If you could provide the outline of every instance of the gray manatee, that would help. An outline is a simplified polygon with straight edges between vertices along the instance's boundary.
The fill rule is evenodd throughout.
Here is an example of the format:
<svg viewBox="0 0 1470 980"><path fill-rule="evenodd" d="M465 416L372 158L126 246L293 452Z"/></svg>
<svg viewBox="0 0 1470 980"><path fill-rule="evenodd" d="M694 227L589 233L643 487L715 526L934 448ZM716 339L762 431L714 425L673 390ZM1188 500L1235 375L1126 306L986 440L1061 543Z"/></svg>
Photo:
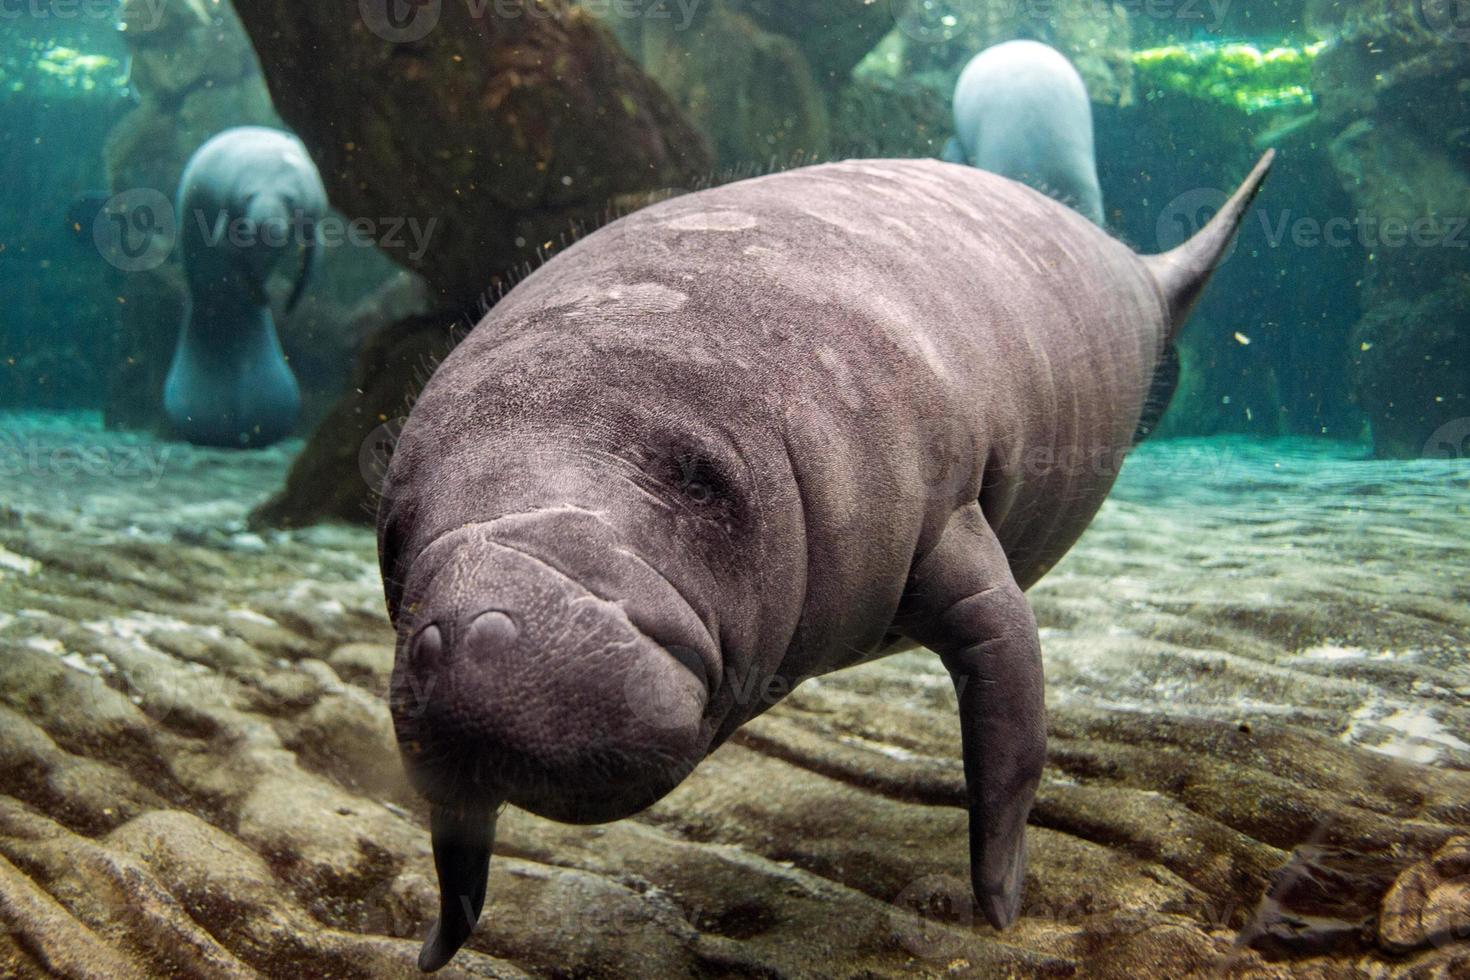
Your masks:
<svg viewBox="0 0 1470 980"><path fill-rule="evenodd" d="M398 635L390 703L406 770L428 802L442 909L419 958L425 971L442 967L469 936L483 905L497 810L507 802L560 822L605 822L637 813L669 792L712 750L797 683L917 643L936 652L956 682L969 801L972 887L981 910L998 929L1017 918L1024 870L1024 829L1046 756L1042 662L1036 623L1024 594L1076 541L1109 491L1142 412L1155 370L1267 174L1269 155L1207 227L1175 252L1144 259L1059 202L995 174L936 161L859 161L805 168L680 197L629 215L573 245L514 288L440 366L412 410L389 466L379 511L379 553L388 607Z"/></svg>
<svg viewBox="0 0 1470 980"><path fill-rule="evenodd" d="M1096 224L1104 224L1102 196L1096 170L1091 102L1080 74L1064 55L1043 43L1023 40L998 44L977 54L961 73L954 95L953 106L956 134L943 155L950 162L965 163L1021 181L1072 206Z"/></svg>
<svg viewBox="0 0 1470 980"><path fill-rule="evenodd" d="M266 288L271 273L284 258L306 249L286 311L293 309L305 290L314 263L318 224L328 205L322 181L303 144L289 133L261 127L237 127L214 136L194 152L182 175L177 200L180 252L188 290L184 320L164 390L164 409L177 433L195 444L229 447L262 447L287 436L294 426L300 409L300 392L277 337Z"/></svg>

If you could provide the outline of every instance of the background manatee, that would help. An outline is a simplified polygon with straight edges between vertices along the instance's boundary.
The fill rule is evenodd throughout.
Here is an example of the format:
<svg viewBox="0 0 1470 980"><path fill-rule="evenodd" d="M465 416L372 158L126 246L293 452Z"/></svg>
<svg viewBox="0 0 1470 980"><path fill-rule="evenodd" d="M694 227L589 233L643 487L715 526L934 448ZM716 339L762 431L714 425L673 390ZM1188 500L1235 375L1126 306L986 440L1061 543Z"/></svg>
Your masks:
<svg viewBox="0 0 1470 980"><path fill-rule="evenodd" d="M317 224L327 209L326 193L316 169L301 142L289 133L260 127L237 127L216 135L198 149L185 169L178 192L179 245L188 289L185 317L164 391L164 408L175 429L192 443L230 447L265 446L290 434L299 413L301 395L278 340L266 287L271 274L283 260L305 254L286 308L291 311L305 290L314 262Z"/></svg>

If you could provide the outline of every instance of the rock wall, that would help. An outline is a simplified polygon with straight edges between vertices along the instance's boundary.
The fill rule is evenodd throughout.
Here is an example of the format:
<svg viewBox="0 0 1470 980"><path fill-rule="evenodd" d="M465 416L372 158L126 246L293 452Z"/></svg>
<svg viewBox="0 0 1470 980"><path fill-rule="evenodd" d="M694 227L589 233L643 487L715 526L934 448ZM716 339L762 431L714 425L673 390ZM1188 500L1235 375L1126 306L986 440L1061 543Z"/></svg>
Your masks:
<svg viewBox="0 0 1470 980"><path fill-rule="evenodd" d="M706 144L664 93L622 52L606 29L562 0L489 4L434 3L420 6L403 26L387 18L387 0L365 0L345 16L339 5L279 0L237 0L237 10L256 47L278 111L310 148L335 206L352 217L379 221L410 219L435 226L422 252L405 256L405 265L425 276L444 306L471 308L485 298L496 277L563 241L577 224L597 224L617 196L687 185L711 169Z"/></svg>
<svg viewBox="0 0 1470 980"><path fill-rule="evenodd" d="M776 2L772 0L710 0L683 17L669 4L633 4L637 16L622 16L615 5L583 0L585 8L598 13L627 49L675 100L715 148L720 178L753 170L780 169L810 160L879 154L897 156L937 155L948 137L948 95L965 60L988 44L1015 36L1039 36L1063 48L1076 60L1098 101L1115 103L1131 95L1127 49L1129 20L1121 10L1080 0L1048 5L1046 17L1019 5L994 5L972 0L957 4L859 0ZM893 58L891 69L859 70L879 47ZM650 16L648 11L667 7L669 16Z"/></svg>
<svg viewBox="0 0 1470 980"><path fill-rule="evenodd" d="M1386 456L1409 457L1438 453L1447 429L1470 429L1470 327L1465 296L1470 287L1470 62L1470 29L1454 0L1367 0L1350 5L1338 39L1319 58L1315 87L1320 94L1324 126L1332 132L1330 158L1353 205L1354 232L1369 246L1362 277L1364 313L1352 336L1354 395L1368 416L1376 452ZM1452 442L1464 453L1464 432ZM1319 1L1315 17L1325 17Z"/></svg>

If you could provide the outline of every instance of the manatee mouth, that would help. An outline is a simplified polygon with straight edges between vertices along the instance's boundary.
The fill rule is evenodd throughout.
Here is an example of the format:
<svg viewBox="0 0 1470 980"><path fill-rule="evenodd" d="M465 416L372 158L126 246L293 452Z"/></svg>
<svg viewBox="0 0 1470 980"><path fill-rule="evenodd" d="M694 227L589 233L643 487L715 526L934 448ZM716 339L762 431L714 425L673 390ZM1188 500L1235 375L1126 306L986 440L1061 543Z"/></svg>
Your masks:
<svg viewBox="0 0 1470 980"><path fill-rule="evenodd" d="M723 661L717 620L712 612L704 611L669 576L618 539L616 529L591 510L571 505L503 516L490 521L467 524L448 533L481 528L496 543L544 565L601 600L621 607L632 627L690 671L712 699L723 676ZM569 553L563 544L572 537L587 544ZM441 535L423 549L422 558L449 535Z"/></svg>
<svg viewBox="0 0 1470 980"><path fill-rule="evenodd" d="M601 577L578 574L578 557L554 564L504 533L498 524L469 524L433 541L414 562L423 577L411 588L393 681L393 716L406 768L417 790L437 807L481 807L507 802L547 818L570 823L602 823L639 812L677 786L709 749L714 729L705 715L712 698L709 681L721 652L702 621L669 580L629 551L592 546L577 553L604 560ZM606 598L614 589L627 598Z"/></svg>

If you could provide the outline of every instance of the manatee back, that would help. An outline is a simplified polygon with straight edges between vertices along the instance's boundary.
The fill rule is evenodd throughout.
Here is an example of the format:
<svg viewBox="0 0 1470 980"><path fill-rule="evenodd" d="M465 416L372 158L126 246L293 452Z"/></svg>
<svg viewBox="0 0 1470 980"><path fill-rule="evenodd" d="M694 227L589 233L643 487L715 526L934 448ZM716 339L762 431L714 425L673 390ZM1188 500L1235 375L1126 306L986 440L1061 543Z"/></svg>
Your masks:
<svg viewBox="0 0 1470 980"><path fill-rule="evenodd" d="M486 389L493 379L540 375L531 398L516 401L516 425L532 413L592 412L598 398L643 398L648 386L669 386L684 403L719 419L764 417L781 428L786 451L770 470L796 469L813 565L823 568L823 594L807 596L813 634L852 640L790 665L796 674L820 673L885 630L909 561L959 505L979 498L987 465L990 491L1010 518L1008 541L1029 549L1027 569L1044 565L1054 524L1068 544L1111 484L1111 470L1084 466L1027 472L1028 454L1072 448L1104 467L1131 441L1167 325L1157 291L1136 254L1075 212L1030 188L991 173L933 161L865 160L807 168L688 195L637 212L577 243L522 282L450 356L420 403L465 416L454 432L486 415L466 394Z"/></svg>

